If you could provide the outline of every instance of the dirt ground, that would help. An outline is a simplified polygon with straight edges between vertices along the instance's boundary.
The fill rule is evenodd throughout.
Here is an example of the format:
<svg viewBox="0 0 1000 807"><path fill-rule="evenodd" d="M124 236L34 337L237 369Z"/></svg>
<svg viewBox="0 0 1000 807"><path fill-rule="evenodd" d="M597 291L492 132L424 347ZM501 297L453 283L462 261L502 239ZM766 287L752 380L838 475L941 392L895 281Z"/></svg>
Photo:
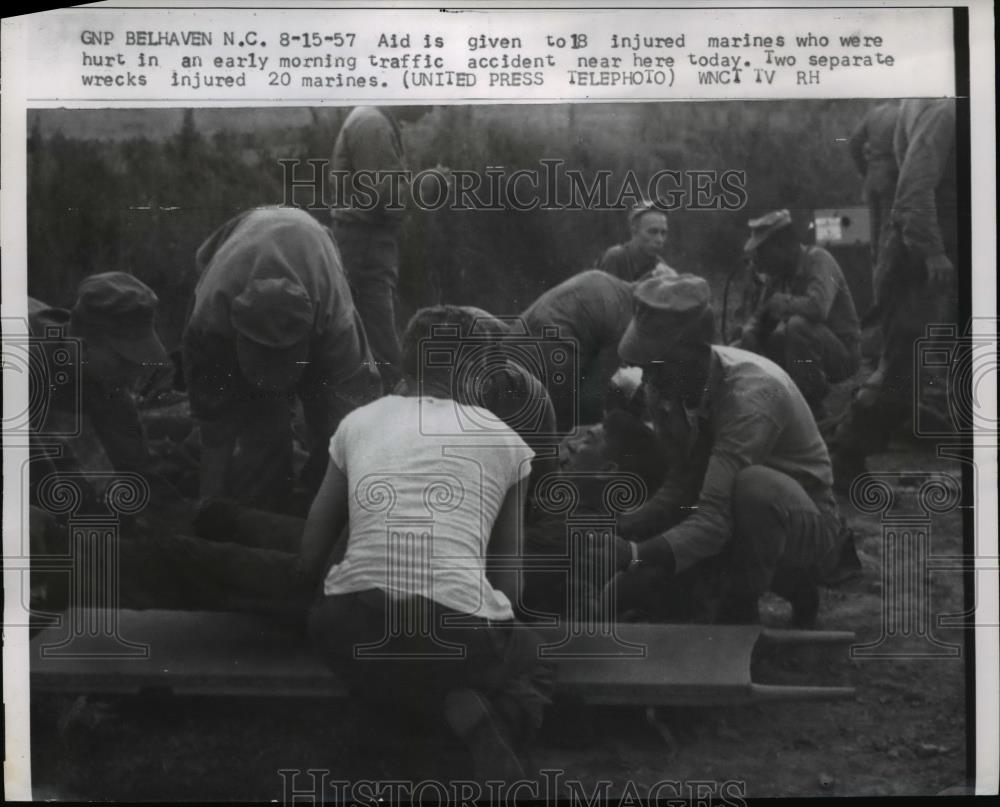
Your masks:
<svg viewBox="0 0 1000 807"><path fill-rule="evenodd" d="M662 709L657 713L673 744L646 722L643 710L556 703L525 767L550 785L549 795L569 795L567 781L578 780L577 795L620 795L630 787L643 797L656 782L707 783L710 792L729 796L931 795L966 782L966 656L961 628L930 627L937 641L959 646L958 658L920 658L928 646L926 635L912 630L891 644L892 652L904 654L885 660L852 658L847 648L786 652L756 661L755 681L849 685L857 690L853 701L768 703L748 707ZM343 701L156 697L76 698L50 695L33 698L33 776L37 796L95 800L284 800L285 769L330 771L325 782L472 779L467 752L440 729L405 724L398 715L375 715ZM858 643L878 641L885 625L898 627L900 613L888 608L883 574L883 538L878 516L859 514L844 496L840 503L855 532L864 574L836 588L823 589L819 628L856 631ZM962 573L949 570L929 574L930 614L959 613L964 605ZM954 510L930 520L932 554L957 554L962 551L960 510ZM959 476L958 464L895 452L869 463L875 470L916 469ZM895 515L919 513L915 486L895 482ZM776 627L787 625L788 605L776 598L763 601L763 622ZM300 776L294 785L309 790L309 780ZM907 589L905 602L912 605L913 590Z"/></svg>

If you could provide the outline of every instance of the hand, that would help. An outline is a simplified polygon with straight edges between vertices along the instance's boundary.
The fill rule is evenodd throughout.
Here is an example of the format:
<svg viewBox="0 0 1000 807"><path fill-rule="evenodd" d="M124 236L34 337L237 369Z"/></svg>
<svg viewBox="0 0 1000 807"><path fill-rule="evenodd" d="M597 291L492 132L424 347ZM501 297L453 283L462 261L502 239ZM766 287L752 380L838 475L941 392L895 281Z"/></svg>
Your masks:
<svg viewBox="0 0 1000 807"><path fill-rule="evenodd" d="M609 538L592 534L587 536L582 557L582 567L579 571L580 576L601 588L615 573L626 570L632 558L632 550L629 542L615 535Z"/></svg>
<svg viewBox="0 0 1000 807"><path fill-rule="evenodd" d="M954 284L955 274L955 269L949 258L944 254L928 256L926 259L926 266L928 273L928 283L934 286L946 286Z"/></svg>

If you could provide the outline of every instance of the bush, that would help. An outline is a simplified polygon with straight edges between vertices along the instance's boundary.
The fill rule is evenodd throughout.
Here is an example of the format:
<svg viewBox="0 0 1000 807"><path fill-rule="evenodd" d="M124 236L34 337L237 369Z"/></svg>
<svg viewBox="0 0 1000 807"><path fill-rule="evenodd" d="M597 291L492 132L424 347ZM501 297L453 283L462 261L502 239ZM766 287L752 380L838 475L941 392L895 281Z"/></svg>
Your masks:
<svg viewBox="0 0 1000 807"><path fill-rule="evenodd" d="M347 110L273 110L185 111L174 132L165 135L153 109L140 118L148 131L123 137L94 136L95 129L113 133L115 116L137 113L107 110L60 112L82 135L42 131L48 111L32 112L28 152L29 293L54 305L71 305L76 284L88 273L112 270L130 271L153 287L161 297L160 330L168 349L179 341L194 283L194 253L202 241L231 216L252 206L281 203L283 175L278 159L328 159ZM614 191L629 169L644 183L657 169L745 170L749 204L740 211L679 210L671 214L667 261L678 269L706 275L720 299L726 275L738 262L747 219L763 210L787 206L803 229L813 209L858 204L861 186L846 151L846 140L869 103L852 101L814 101L484 106L439 107L403 131L409 166L415 170L440 164L483 172L489 166L539 169L542 158L558 159L590 180L602 169L612 170ZM535 209L530 211L413 211L405 222L401 247L401 321L417 307L444 301L478 306L499 314L519 313L544 289L594 263L608 246L626 239L625 211ZM558 189L567 197L569 184L562 178ZM203 130L202 119L221 121ZM326 211L312 211L325 224Z"/></svg>

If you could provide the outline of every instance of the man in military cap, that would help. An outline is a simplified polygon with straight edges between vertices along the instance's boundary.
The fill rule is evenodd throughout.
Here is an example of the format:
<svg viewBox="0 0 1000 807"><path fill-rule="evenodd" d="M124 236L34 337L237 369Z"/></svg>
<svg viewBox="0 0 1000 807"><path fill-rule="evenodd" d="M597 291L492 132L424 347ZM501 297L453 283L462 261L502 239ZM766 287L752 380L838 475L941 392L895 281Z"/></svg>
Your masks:
<svg viewBox="0 0 1000 807"><path fill-rule="evenodd" d="M197 252L200 276L183 339L185 373L192 411L200 424L202 444L201 496L227 496L269 510L289 510L293 481L293 408L298 397L309 434L310 458L302 472L306 488L318 484L325 466L328 441L343 415L378 395L378 375L330 232L305 212L289 208L263 208L244 213L217 230Z"/></svg>
<svg viewBox="0 0 1000 807"><path fill-rule="evenodd" d="M677 274L662 260L661 253L666 243L668 232L667 214L665 210L652 201L643 201L629 211L628 220L631 237L627 242L610 247L604 254L599 263L598 268L625 281L636 281L656 269L672 274Z"/></svg>
<svg viewBox="0 0 1000 807"><path fill-rule="evenodd" d="M78 287L75 303L70 310L52 307L29 297L29 330L43 352L58 350L64 338L80 340L80 366L56 362L69 375L61 382L44 389L39 386L48 375L40 365L30 378L31 400L48 404L32 406L34 455L32 485L52 471L130 471L144 474L156 500L177 499L178 493L163 479L151 471L152 458L133 398L133 390L144 377L171 364L154 328L158 299L153 290L134 276L121 272L105 272L86 277ZM41 444L56 441L62 445L61 455L52 453ZM33 361L42 359L41 352L32 354ZM95 480L94 493L103 486Z"/></svg>
<svg viewBox="0 0 1000 807"><path fill-rule="evenodd" d="M618 518L618 535L601 549L620 573L612 587L617 593L653 578L657 585L670 585L672 576L715 558L723 563L728 578L718 619L724 622L752 622L758 620L758 596L770 589L791 600L796 625L811 624L818 608L817 580L837 566L842 527L832 489L832 470L827 450L804 398L788 374L767 358L737 348L713 345L714 321L708 284L697 276L681 275L675 278L649 278L635 289L635 314L618 348L623 361L643 368L648 416L662 442L669 469L666 481L645 505Z"/></svg>
<svg viewBox="0 0 1000 807"><path fill-rule="evenodd" d="M777 210L749 222L751 234L743 249L754 256L758 269L767 277L758 307L744 327L738 345L771 358L793 378L814 413L819 413L831 383L842 382L857 372L860 364L860 325L851 294L840 266L829 252L819 246L804 246L797 236L788 210Z"/></svg>

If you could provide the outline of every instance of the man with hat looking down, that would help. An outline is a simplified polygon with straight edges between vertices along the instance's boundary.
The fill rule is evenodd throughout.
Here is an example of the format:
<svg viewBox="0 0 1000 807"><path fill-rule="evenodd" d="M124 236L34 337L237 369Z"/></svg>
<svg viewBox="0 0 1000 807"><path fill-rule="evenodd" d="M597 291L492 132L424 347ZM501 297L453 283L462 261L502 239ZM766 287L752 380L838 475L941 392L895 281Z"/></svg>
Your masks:
<svg viewBox="0 0 1000 807"><path fill-rule="evenodd" d="M860 325L851 294L840 266L830 253L820 247L803 245L797 236L788 210L777 210L748 222L751 234L744 247L746 253L754 255L757 265L767 278L759 305L744 327L737 346L765 355L784 368L798 386L813 412L819 413L831 383L844 381L856 373L860 365Z"/></svg>
<svg viewBox="0 0 1000 807"><path fill-rule="evenodd" d="M46 400L45 406L33 406L32 438L48 441L46 434L61 435L62 453L34 452L32 475L33 485L51 471L131 471L145 475L155 502L179 499L179 494L169 483L151 470L152 458L132 394L139 381L171 363L153 327L158 299L151 288L135 277L123 272L106 272L88 276L80 283L72 310L55 308L33 298L28 299L30 333L42 351L51 353L45 366L65 368L67 375L63 381L56 380L44 391L37 386L47 376L40 364L30 377L32 401ZM67 338L80 341L79 363L68 366L56 356ZM32 353L33 362L40 356Z"/></svg>
<svg viewBox="0 0 1000 807"><path fill-rule="evenodd" d="M201 496L225 496L248 502L261 509L286 510L293 483L293 406L298 396L309 433L310 460L303 471L305 485L318 484L324 469L327 443L342 416L378 395L379 379L341 264L339 254L329 231L304 212L290 208L264 208L243 213L220 228L201 247L196 255L200 276L183 340L185 373L193 416L200 422L202 445Z"/></svg>
<svg viewBox="0 0 1000 807"><path fill-rule="evenodd" d="M669 469L666 481L644 506L619 517L618 534L602 551L613 553L612 566L620 572L610 590L618 596L650 584L669 586L671 576L706 562L723 565L725 585L717 621L739 623L758 621L758 597L769 589L791 600L795 625L810 625L818 608L816 581L837 565L841 521L832 492L831 462L808 405L789 375L769 359L747 351L713 344L714 320L707 281L691 274L674 277L653 277L639 284L635 293L635 314L618 348L623 362L642 367L648 416L664 446ZM702 479L692 500L692 470Z"/></svg>

